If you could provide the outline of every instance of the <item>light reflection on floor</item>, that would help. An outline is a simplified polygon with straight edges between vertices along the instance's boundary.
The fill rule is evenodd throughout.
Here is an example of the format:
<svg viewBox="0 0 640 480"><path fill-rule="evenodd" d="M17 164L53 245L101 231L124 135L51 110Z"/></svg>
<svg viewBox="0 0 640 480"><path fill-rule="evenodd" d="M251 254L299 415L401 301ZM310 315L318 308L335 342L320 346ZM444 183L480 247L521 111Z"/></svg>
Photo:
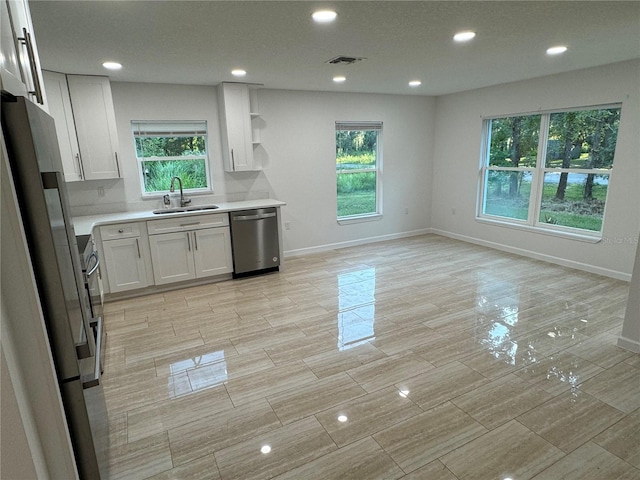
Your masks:
<svg viewBox="0 0 640 480"><path fill-rule="evenodd" d="M171 363L169 368L172 374L169 378L173 380L174 374L185 373L192 389L185 391L178 389L173 386L176 397L186 393L193 393L222 384L228 380L228 373L224 350L220 350Z"/></svg>
<svg viewBox="0 0 640 480"><path fill-rule="evenodd" d="M344 351L375 339L375 331L374 327L375 317L375 288L376 282L375 267L371 267L352 272L338 275L339 304L338 319L338 350Z"/></svg>

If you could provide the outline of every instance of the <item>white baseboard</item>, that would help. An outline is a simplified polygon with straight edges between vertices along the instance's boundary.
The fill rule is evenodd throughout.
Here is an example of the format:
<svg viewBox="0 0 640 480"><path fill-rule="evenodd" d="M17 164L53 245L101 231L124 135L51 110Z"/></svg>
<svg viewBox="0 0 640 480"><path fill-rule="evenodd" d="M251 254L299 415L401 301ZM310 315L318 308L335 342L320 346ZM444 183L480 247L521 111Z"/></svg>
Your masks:
<svg viewBox="0 0 640 480"><path fill-rule="evenodd" d="M617 346L635 353L640 353L640 342L626 338L627 337L620 336L617 342Z"/></svg>
<svg viewBox="0 0 640 480"><path fill-rule="evenodd" d="M484 240L437 229L428 228L424 229L366 238L305 248L284 251L284 258L323 252L343 248L421 235L428 234L434 234L514 254L543 261L624 281L631 282L631 274L617 271L540 253L512 246Z"/></svg>
<svg viewBox="0 0 640 480"><path fill-rule="evenodd" d="M287 250L283 253L285 258L329 251L338 249L367 244L422 235L432 233L431 229L422 229L406 232L397 233L348 241L322 245L311 247L292 250Z"/></svg>
<svg viewBox="0 0 640 480"><path fill-rule="evenodd" d="M554 264L568 267L612 278L629 282L631 281L631 274L595 266L562 258L544 254L520 248L489 241L436 229L431 229L432 233L466 242L483 246L510 253L548 262Z"/></svg>

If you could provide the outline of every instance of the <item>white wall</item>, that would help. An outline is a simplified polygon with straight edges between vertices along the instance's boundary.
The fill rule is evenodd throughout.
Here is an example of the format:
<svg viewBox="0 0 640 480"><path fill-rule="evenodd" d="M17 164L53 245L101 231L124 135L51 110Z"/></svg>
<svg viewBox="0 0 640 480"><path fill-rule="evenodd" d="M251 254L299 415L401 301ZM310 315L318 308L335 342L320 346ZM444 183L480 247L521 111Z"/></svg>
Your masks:
<svg viewBox="0 0 640 480"><path fill-rule="evenodd" d="M285 251L306 251L314 247L355 242L376 237L391 236L426 229L429 224L431 175L429 158L433 142L433 124L434 102L432 98L385 95L323 93L266 90L259 92L260 109L265 123L261 139L268 162L264 171L276 198L288 203L283 210L284 222L290 222L290 230L285 232ZM335 121L366 121L383 121L382 145L383 149L383 218L380 220L341 226L336 222Z"/></svg>
<svg viewBox="0 0 640 480"><path fill-rule="evenodd" d="M283 218L292 229L284 232L284 252L297 253L336 244L346 244L403 235L425 230L429 224L431 171L429 157L433 142L434 99L426 97L383 95L306 92L261 89L258 93L259 109L262 116L261 144L256 150L256 157L262 162L263 170L258 172L227 173L223 171L216 87L152 84L113 83L112 87L120 147L120 157L124 180L69 183L70 200L74 215L160 208L160 199L142 201L130 124L132 120L208 120L209 152L213 176L214 196L193 197L194 203L203 203L273 197L288 203L283 209ZM381 220L339 227L336 220L335 142L334 121L383 121L383 216ZM105 197L98 197L98 186L105 187Z"/></svg>
<svg viewBox="0 0 640 480"><path fill-rule="evenodd" d="M628 280L631 274L640 224L640 61L632 61L471 91L436 98L436 125L434 154L431 226L434 230L451 236L516 252ZM593 244L486 224L475 221L482 117L622 102L622 110L617 147L607 203L602 242Z"/></svg>
<svg viewBox="0 0 640 480"><path fill-rule="evenodd" d="M631 281L623 326L621 334L617 344L622 347L640 354L640 243L636 251L634 267Z"/></svg>

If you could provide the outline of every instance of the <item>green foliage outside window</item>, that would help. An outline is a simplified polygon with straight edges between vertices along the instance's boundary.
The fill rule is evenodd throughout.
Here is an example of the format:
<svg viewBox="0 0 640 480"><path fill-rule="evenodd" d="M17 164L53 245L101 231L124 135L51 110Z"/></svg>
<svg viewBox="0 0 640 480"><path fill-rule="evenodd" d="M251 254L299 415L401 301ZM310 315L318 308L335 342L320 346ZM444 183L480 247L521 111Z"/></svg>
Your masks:
<svg viewBox="0 0 640 480"><path fill-rule="evenodd" d="M484 181L483 214L560 226L591 231L601 231L609 180L609 172L613 165L620 115L620 108L603 108L590 110L558 112L547 114L502 118L489 120L489 133L490 137ZM536 199L536 219L529 218L529 204ZM540 135L545 147L544 159L538 150ZM540 131L542 124L547 125L544 131Z"/></svg>
<svg viewBox="0 0 640 480"><path fill-rule="evenodd" d="M337 183L337 217L344 217L371 214L377 212L376 192L377 188L377 154L378 130L336 130L336 161Z"/></svg>
<svg viewBox="0 0 640 480"><path fill-rule="evenodd" d="M208 189L206 142L206 136L136 136L134 132L135 140L136 154L139 160L145 193L164 192L169 191L171 179L175 176L181 177L184 190L197 189Z"/></svg>

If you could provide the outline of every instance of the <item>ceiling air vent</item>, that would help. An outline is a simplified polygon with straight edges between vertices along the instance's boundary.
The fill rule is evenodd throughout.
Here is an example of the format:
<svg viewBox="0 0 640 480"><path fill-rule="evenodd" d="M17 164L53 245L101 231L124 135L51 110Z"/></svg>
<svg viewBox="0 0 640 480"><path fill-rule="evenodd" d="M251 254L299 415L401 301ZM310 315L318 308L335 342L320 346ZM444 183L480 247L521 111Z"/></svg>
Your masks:
<svg viewBox="0 0 640 480"><path fill-rule="evenodd" d="M365 59L364 57L339 56L337 56L325 62L326 63L336 65L350 65Z"/></svg>

